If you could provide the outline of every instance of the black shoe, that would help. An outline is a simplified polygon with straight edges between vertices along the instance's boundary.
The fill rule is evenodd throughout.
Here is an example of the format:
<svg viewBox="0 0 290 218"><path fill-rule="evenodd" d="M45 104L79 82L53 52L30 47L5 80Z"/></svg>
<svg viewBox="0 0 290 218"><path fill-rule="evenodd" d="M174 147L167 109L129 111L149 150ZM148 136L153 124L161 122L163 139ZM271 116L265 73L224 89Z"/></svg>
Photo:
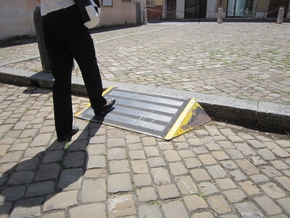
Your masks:
<svg viewBox="0 0 290 218"><path fill-rule="evenodd" d="M69 133L62 137L59 137L58 140L59 142L63 142L67 140L68 139L69 139L79 131L79 127L75 126L73 126L71 131Z"/></svg>
<svg viewBox="0 0 290 218"><path fill-rule="evenodd" d="M115 103L115 99L113 98L107 98L106 101L107 99L107 104L106 104L101 108L98 110L94 110L95 115L98 115L107 110L111 108Z"/></svg>

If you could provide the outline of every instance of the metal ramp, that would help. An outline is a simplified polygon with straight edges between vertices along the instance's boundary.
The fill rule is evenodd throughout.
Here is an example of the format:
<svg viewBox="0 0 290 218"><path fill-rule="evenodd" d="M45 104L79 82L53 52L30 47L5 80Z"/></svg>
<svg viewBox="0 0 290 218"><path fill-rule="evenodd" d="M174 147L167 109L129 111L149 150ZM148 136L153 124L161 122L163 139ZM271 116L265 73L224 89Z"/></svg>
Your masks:
<svg viewBox="0 0 290 218"><path fill-rule="evenodd" d="M132 131L149 135L167 140L169 140L193 129L211 120L210 118L198 103L193 99L184 99L167 96L155 95L130 91L115 87L111 87L102 94L106 97L112 97L116 99L115 105L108 111L99 115L95 116L93 110L89 104L81 111L75 114L76 117L110 125Z"/></svg>

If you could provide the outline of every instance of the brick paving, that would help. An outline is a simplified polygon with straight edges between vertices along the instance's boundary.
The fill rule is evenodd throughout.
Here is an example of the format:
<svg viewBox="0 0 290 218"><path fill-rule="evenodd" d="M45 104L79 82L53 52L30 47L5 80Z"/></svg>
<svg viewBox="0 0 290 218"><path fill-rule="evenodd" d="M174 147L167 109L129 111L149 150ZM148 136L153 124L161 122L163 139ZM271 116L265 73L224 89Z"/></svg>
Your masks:
<svg viewBox="0 0 290 218"><path fill-rule="evenodd" d="M290 216L290 136L258 131L235 125L214 121L169 141L109 126L76 119L75 124L79 126L80 130L69 143L57 143L54 128L52 96L51 90L34 87L22 87L5 84L0 84L0 181L0 217L60 217L109 217L141 218L146 217L163 218L260 217L286 218ZM219 25L212 23L164 23L110 31L93 34L102 75L105 80L151 85L235 97L261 101L268 101L288 105L289 101L289 60L289 52L286 47L289 33L289 24L280 25L265 23L226 23ZM0 48L0 65L7 68L24 69L37 72L41 70L37 44L31 43ZM73 106L75 113L87 105L89 98L81 96L73 96ZM77 68L73 75L80 75Z"/></svg>

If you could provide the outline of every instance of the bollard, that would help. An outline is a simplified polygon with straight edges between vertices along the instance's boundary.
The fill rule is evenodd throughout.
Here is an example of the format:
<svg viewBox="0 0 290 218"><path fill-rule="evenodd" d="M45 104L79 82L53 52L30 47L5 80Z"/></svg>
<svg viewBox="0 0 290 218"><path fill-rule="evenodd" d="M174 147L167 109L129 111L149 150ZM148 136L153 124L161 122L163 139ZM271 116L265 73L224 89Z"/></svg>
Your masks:
<svg viewBox="0 0 290 218"><path fill-rule="evenodd" d="M279 10L277 20L277 24L282 24L283 20L284 12L284 7L281 7Z"/></svg>
<svg viewBox="0 0 290 218"><path fill-rule="evenodd" d="M219 7L218 12L218 17L217 21L220 25L222 22L223 12L223 8L221 7Z"/></svg>
<svg viewBox="0 0 290 218"><path fill-rule="evenodd" d="M147 9L145 8L143 13L144 17L144 21L142 22L145 24L147 24Z"/></svg>

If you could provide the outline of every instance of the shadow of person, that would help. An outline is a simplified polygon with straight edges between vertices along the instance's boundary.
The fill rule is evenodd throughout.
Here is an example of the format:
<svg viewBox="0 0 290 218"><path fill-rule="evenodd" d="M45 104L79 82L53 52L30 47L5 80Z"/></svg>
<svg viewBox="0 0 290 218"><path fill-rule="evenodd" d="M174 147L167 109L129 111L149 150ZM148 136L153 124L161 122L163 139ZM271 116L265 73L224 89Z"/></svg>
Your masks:
<svg viewBox="0 0 290 218"><path fill-rule="evenodd" d="M33 217L40 216L42 211L44 212L56 209L65 209L78 203L78 195L81 188L82 179L87 169L89 158L87 150L90 141L96 134L101 126L100 123L90 121L83 129L76 139L68 146L66 146L70 143L54 141L45 151L38 153L31 158L24 160L13 166L2 174L0 178L1 193L0 194L0 217L24 217Z"/></svg>

